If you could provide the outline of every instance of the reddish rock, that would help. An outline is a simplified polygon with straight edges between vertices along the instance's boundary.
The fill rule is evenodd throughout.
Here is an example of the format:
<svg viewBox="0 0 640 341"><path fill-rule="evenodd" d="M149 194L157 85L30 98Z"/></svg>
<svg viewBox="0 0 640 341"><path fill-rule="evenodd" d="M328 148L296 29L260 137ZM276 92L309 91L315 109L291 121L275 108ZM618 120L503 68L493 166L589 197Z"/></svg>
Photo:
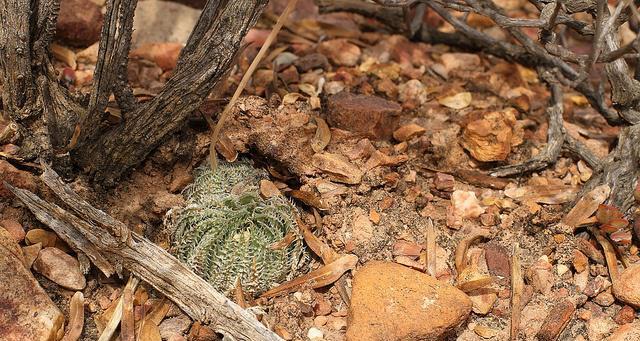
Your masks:
<svg viewBox="0 0 640 341"><path fill-rule="evenodd" d="M18 222L14 220L6 219L8 220L0 220L0 227L3 227L11 236L17 242L21 242L25 237L25 232L21 224Z"/></svg>
<svg viewBox="0 0 640 341"><path fill-rule="evenodd" d="M635 318L635 311L631 306L627 305L625 305L616 314L613 319L617 324L622 325L633 322Z"/></svg>
<svg viewBox="0 0 640 341"><path fill-rule="evenodd" d="M503 247L497 244L493 243L489 243L484 247L485 251L485 256L488 269L491 275L504 277L508 280L510 277L511 270L510 267L510 261L508 253Z"/></svg>
<svg viewBox="0 0 640 341"><path fill-rule="evenodd" d="M334 39L322 42L318 47L318 52L323 54L336 65L343 66L355 66L360 58L361 50L358 46L345 39Z"/></svg>
<svg viewBox="0 0 640 341"><path fill-rule="evenodd" d="M425 274L394 263L376 261L372 261L357 271L353 280L353 292L347 325L346 340L395 341L436 340L468 318L472 306L470 299L459 289Z"/></svg>
<svg viewBox="0 0 640 341"><path fill-rule="evenodd" d="M130 56L135 57L139 57L153 62L157 65L164 71L173 70L177 64L177 60L184 44L173 42L167 43L148 43L141 46L130 52Z"/></svg>
<svg viewBox="0 0 640 341"><path fill-rule="evenodd" d="M574 304L568 300L564 300L556 305L549 313L537 335L538 340L548 341L557 340L558 337L567 325L576 309Z"/></svg>
<svg viewBox="0 0 640 341"><path fill-rule="evenodd" d="M310 70L317 69L321 68L325 70L329 68L329 63L327 57L322 54L318 53L313 53L302 57L298 59L293 62L294 66L301 72L305 72Z"/></svg>
<svg viewBox="0 0 640 341"><path fill-rule="evenodd" d="M401 108L398 104L376 96L358 95L346 92L341 92L328 98L327 106L328 110L327 117L328 123L333 127L353 131L351 132L361 133L370 138L383 139L391 138L397 122L397 116L401 113Z"/></svg>
<svg viewBox="0 0 640 341"><path fill-rule="evenodd" d="M84 0L61 0L60 7L56 30L56 37L65 43L74 46L88 46L99 40L103 21L103 17L100 7L92 1Z"/></svg>
<svg viewBox="0 0 640 341"><path fill-rule="evenodd" d="M0 179L7 182L15 187L22 188L34 192L36 191L37 187L36 183L32 174L28 172L20 170L16 168L8 162L4 160L0 160ZM0 183L0 198L8 198L13 197L12 193Z"/></svg>
<svg viewBox="0 0 640 341"><path fill-rule="evenodd" d="M449 174L437 172L434 178L434 184L437 190L451 192L454 190L455 180L453 176Z"/></svg>
<svg viewBox="0 0 640 341"><path fill-rule="evenodd" d="M86 280L80 270L80 266L78 260L58 249L53 247L48 247L41 250L33 265L34 269L49 279L63 287L73 290L82 290L86 285Z"/></svg>

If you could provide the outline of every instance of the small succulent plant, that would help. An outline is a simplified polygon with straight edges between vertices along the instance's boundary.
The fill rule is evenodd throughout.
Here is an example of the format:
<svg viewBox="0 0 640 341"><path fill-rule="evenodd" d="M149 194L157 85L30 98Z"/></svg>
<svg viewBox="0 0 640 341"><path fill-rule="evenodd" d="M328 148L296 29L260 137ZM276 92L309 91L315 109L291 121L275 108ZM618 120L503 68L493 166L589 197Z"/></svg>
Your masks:
<svg viewBox="0 0 640 341"><path fill-rule="evenodd" d="M197 169L194 182L185 189L186 205L182 208L172 210L166 224L173 230L172 250L176 256L221 292L229 295L235 287L236 279L240 279L244 291L253 295L259 294L271 288L276 284L294 276L304 256L303 246L295 222L295 208L286 198L279 196L263 199L259 193L259 181L267 176L265 172L252 167L248 161L239 161L232 163L221 163L214 173L206 166ZM294 235L293 241L283 246L285 237Z"/></svg>

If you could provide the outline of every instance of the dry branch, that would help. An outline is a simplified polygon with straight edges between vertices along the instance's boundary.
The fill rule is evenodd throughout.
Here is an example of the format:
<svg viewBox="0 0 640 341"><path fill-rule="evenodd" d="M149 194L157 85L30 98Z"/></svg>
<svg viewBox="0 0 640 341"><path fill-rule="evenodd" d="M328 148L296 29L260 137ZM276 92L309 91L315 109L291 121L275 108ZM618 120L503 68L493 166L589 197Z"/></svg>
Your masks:
<svg viewBox="0 0 640 341"><path fill-rule="evenodd" d="M191 317L211 326L216 331L240 340L281 340L278 336L259 322L250 314L225 297L174 257L158 246L142 236L128 230L122 231L123 225L108 215L94 208L71 190L68 186L63 184L56 173L47 167L42 177L43 180L59 198L83 219L54 204L47 203L31 192L6 185L34 214L38 219L55 231L75 249L85 252L94 261L96 251L107 263L106 269L121 268L127 269L142 280L148 283L169 298ZM120 236L111 235L113 231L119 231ZM106 266L95 264L102 270ZM129 236L123 243L122 236Z"/></svg>

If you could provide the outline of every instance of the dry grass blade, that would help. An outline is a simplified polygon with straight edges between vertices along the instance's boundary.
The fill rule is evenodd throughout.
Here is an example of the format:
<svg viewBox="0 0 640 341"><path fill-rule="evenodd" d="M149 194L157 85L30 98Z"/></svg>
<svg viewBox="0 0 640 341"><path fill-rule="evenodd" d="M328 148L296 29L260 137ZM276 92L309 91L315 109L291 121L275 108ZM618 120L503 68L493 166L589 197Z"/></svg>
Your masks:
<svg viewBox="0 0 640 341"><path fill-rule="evenodd" d="M272 297L288 293L300 287L304 287L317 288L325 286L335 282L347 271L353 269L357 263L358 257L354 255L345 255L322 267L307 274L282 284L275 288L268 291L260 296L264 298Z"/></svg>
<svg viewBox="0 0 640 341"><path fill-rule="evenodd" d="M149 314L145 316L141 323L140 330L137 340L144 341L152 341L161 340L159 329L158 327L159 325L166 315L171 305L166 298L164 298L155 304L152 308Z"/></svg>
<svg viewBox="0 0 640 341"><path fill-rule="evenodd" d="M617 263L617 258L615 249L613 245L595 228L589 228L589 230L594 236L603 249L606 262L609 272L611 281L614 286L618 280L619 274Z"/></svg>
<svg viewBox="0 0 640 341"><path fill-rule="evenodd" d="M116 307L110 319L102 333L97 341L110 341L120 323L122 317L124 301L123 303L123 295L118 300ZM126 290L134 291L140 281L138 278L131 276L128 281L125 287L125 291Z"/></svg>
<svg viewBox="0 0 640 341"><path fill-rule="evenodd" d="M217 123L211 134L210 145L210 164L213 171L217 168L217 158L215 148L219 139L222 128L230 113L239 97L246 86L249 80L258 66L286 20L295 7L297 0L289 0L288 5L278 19L276 23L273 27L269 35L266 39L258 53L245 73L231 99L220 115Z"/></svg>
<svg viewBox="0 0 640 341"><path fill-rule="evenodd" d="M82 292L76 292L72 297L69 304L70 308L69 315L69 322L65 333L62 341L75 341L79 339L81 335L83 329L84 323L84 297Z"/></svg>
<svg viewBox="0 0 640 341"><path fill-rule="evenodd" d="M520 260L520 252L519 243L516 242L513 249L513 254L511 264L511 310L510 340L515 340L517 339L520 322L520 316L522 308L522 293L524 288Z"/></svg>
<svg viewBox="0 0 640 341"><path fill-rule="evenodd" d="M431 276L436 277L436 234L432 219L429 218L427 221L426 238L426 269L427 273Z"/></svg>
<svg viewBox="0 0 640 341"><path fill-rule="evenodd" d="M242 284L240 278L237 278L236 280L234 293L234 297L237 304L244 309L245 309L249 306L246 301L244 292L242 288Z"/></svg>

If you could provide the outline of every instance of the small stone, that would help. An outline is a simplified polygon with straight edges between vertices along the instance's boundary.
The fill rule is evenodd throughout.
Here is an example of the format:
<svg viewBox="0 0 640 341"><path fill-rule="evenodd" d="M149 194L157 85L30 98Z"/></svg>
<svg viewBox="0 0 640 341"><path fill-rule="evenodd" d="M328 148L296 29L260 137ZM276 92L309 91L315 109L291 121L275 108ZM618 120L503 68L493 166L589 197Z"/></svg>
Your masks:
<svg viewBox="0 0 640 341"><path fill-rule="evenodd" d="M619 276L613 287L613 293L618 300L635 307L640 307L640 264L636 263L625 269Z"/></svg>
<svg viewBox="0 0 640 341"><path fill-rule="evenodd" d="M275 327L274 325L274 332L278 335L283 339L287 341L293 340L293 336L284 326L280 325L276 325Z"/></svg>
<svg viewBox="0 0 640 341"><path fill-rule="evenodd" d="M393 132L393 137L398 141L406 141L412 138L420 135L425 133L426 129L416 124L410 124L404 125L399 128Z"/></svg>
<svg viewBox="0 0 640 341"><path fill-rule="evenodd" d="M70 290L82 290L86 285L86 281L80 270L80 264L75 258L54 247L46 247L41 250L33 265L34 270L40 273L52 281Z"/></svg>
<svg viewBox="0 0 640 341"><path fill-rule="evenodd" d="M191 320L187 317L183 315L169 318L163 320L158 327L161 335L162 339L170 339L171 337L180 336L188 330L191 324Z"/></svg>
<svg viewBox="0 0 640 341"><path fill-rule="evenodd" d="M587 268L588 262L588 258L580 251L575 249L574 253L572 263L575 270L579 273L583 272Z"/></svg>
<svg viewBox="0 0 640 341"><path fill-rule="evenodd" d="M22 249L25 261L25 268L30 269L37 258L39 253L42 248L42 244L40 243L22 247Z"/></svg>
<svg viewBox="0 0 640 341"><path fill-rule="evenodd" d="M617 324L621 325L634 322L635 317L635 311L631 306L627 305L625 305L617 312L613 319Z"/></svg>
<svg viewBox="0 0 640 341"><path fill-rule="evenodd" d="M467 125L463 133L462 140L462 145L476 160L484 162L499 161L504 161L510 153L514 137L520 133L516 131L516 120L514 110L507 110L505 111L488 113L481 119L472 122Z"/></svg>
<svg viewBox="0 0 640 341"><path fill-rule="evenodd" d="M393 244L392 251L393 256L405 256L416 257L420 256L421 252L423 248L422 245L404 240L398 240Z"/></svg>
<svg viewBox="0 0 640 341"><path fill-rule="evenodd" d="M357 245L361 245L365 244L369 242L373 236L374 230L372 223L369 219L360 208L356 209L355 217L352 224L352 236L355 241Z"/></svg>
<svg viewBox="0 0 640 341"><path fill-rule="evenodd" d="M312 341L318 341L323 340L324 334L320 329L313 327L309 329L307 335L308 339Z"/></svg>
<svg viewBox="0 0 640 341"><path fill-rule="evenodd" d="M485 253L485 257L487 265L488 270L491 275L504 277L508 280L510 279L511 268L510 267L510 260L509 255L505 248L495 243L489 243L484 247Z"/></svg>
<svg viewBox="0 0 640 341"><path fill-rule="evenodd" d="M317 297L315 303L313 307L314 313L317 316L323 316L328 315L330 314L332 310L332 306L330 302L326 299L322 297Z"/></svg>
<svg viewBox="0 0 640 341"><path fill-rule="evenodd" d="M593 298L593 302L603 307L607 307L612 305L615 301L615 299L611 293L610 291L604 291L599 294L595 297Z"/></svg>
<svg viewBox="0 0 640 341"><path fill-rule="evenodd" d="M477 314L484 315L488 314L493 306L497 299L497 294L493 290L483 289L479 289L468 293L473 305L472 308L473 312Z"/></svg>
<svg viewBox="0 0 640 341"><path fill-rule="evenodd" d="M567 325L576 309L574 304L568 300L564 300L553 307L549 313L537 335L538 340L547 341L557 340L558 337Z"/></svg>
<svg viewBox="0 0 640 341"><path fill-rule="evenodd" d="M327 70L329 67L329 63L327 57L322 54L318 53L313 53L302 57L294 61L293 64L295 65L299 72L306 72L313 69L323 69Z"/></svg>
<svg viewBox="0 0 640 341"><path fill-rule="evenodd" d="M329 321L328 319L327 325L331 330L338 331L345 331L347 328L347 322L346 318L342 317L329 316Z"/></svg>
<svg viewBox="0 0 640 341"><path fill-rule="evenodd" d="M132 50L148 43L178 43L185 44L200 15L201 11L170 1L140 1L136 7L133 27L132 42ZM161 18L166 18L169 14L171 20L158 20Z"/></svg>
<svg viewBox="0 0 640 341"><path fill-rule="evenodd" d="M410 104L413 108L423 104L427 102L428 97L426 88L424 84L418 80L412 79L405 83L398 86L398 97L399 101L406 104Z"/></svg>
<svg viewBox="0 0 640 341"><path fill-rule="evenodd" d="M100 37L103 18L100 7L92 1L80 0L61 0L56 27L56 37L68 44L74 46L88 46L98 41Z"/></svg>
<svg viewBox="0 0 640 341"><path fill-rule="evenodd" d="M358 95L347 92L341 92L329 97L327 103L327 120L330 126L351 131L357 133L365 134L368 138L385 139L391 137L396 125L397 118L402 109L397 103L376 96L362 95Z"/></svg>
<svg viewBox="0 0 640 341"><path fill-rule="evenodd" d="M633 341L640 340L640 320L635 320L634 322L625 324L620 326L615 330L614 330L612 334L607 337L604 341Z"/></svg>
<svg viewBox="0 0 640 341"><path fill-rule="evenodd" d="M452 193L451 197L451 201L453 208L453 212L455 216L463 219L468 218L476 218L485 212L484 208L480 206L480 202L477 198L475 192L458 190Z"/></svg>
<svg viewBox="0 0 640 341"><path fill-rule="evenodd" d="M351 43L345 39L334 39L325 41L319 44L318 48L318 52L324 54L333 63L340 66L355 66L360 58L361 50L357 45Z"/></svg>
<svg viewBox="0 0 640 341"><path fill-rule="evenodd" d="M357 271L354 277L349 319L346 335L346 341L369 340L409 341L438 339L465 320L471 311L472 303L462 291L450 285L425 274L394 263L375 261L371 261Z"/></svg>
<svg viewBox="0 0 640 341"><path fill-rule="evenodd" d="M328 321L328 317L326 316L316 316L314 319L314 326L317 327L321 327L325 325Z"/></svg>
<svg viewBox="0 0 640 341"><path fill-rule="evenodd" d="M27 245L32 245L37 243L41 243L42 247L53 247L60 243L57 234L51 231L47 231L42 229L32 229L27 232L25 238Z"/></svg>
<svg viewBox="0 0 640 341"><path fill-rule="evenodd" d="M37 187L36 183L32 174L28 172L17 169L13 165L8 162L4 160L0 160L0 179L6 182L15 187L25 189L32 192L36 191ZM0 182L0 198L12 198L13 196L9 190L2 184Z"/></svg>
<svg viewBox="0 0 640 341"><path fill-rule="evenodd" d="M436 188L437 189L441 191L451 192L454 190L455 180L453 176L449 174L437 172L434 178L434 184Z"/></svg>
<svg viewBox="0 0 640 341"><path fill-rule="evenodd" d="M312 158L312 165L327 174L331 180L338 182L349 184L359 184L362 178L363 172L358 167L353 164L345 157L339 154L325 153L315 153Z"/></svg>
<svg viewBox="0 0 640 341"><path fill-rule="evenodd" d="M18 222L14 220L0 220L0 227L4 228L15 241L19 243L20 242L25 239L25 232L21 224Z"/></svg>
<svg viewBox="0 0 640 341"><path fill-rule="evenodd" d="M557 264L556 269L556 273L560 276L561 276L566 273L570 270L569 267L563 264Z"/></svg>
<svg viewBox="0 0 640 341"><path fill-rule="evenodd" d="M547 259L539 259L529 268L526 274L528 280L538 292L540 292L546 295L550 293L554 282L554 276L552 270L553 266L552 266Z"/></svg>
<svg viewBox="0 0 640 341"><path fill-rule="evenodd" d="M378 224L380 221L381 217L379 213L376 210L372 209L371 209L369 213L369 218L374 224Z"/></svg>
<svg viewBox="0 0 640 341"><path fill-rule="evenodd" d="M173 70L176 66L178 58L183 47L183 43L178 43L172 42L168 43L164 42L159 42L155 43L149 43L142 45L129 53L131 57L139 57L153 62L164 71L168 71Z"/></svg>

